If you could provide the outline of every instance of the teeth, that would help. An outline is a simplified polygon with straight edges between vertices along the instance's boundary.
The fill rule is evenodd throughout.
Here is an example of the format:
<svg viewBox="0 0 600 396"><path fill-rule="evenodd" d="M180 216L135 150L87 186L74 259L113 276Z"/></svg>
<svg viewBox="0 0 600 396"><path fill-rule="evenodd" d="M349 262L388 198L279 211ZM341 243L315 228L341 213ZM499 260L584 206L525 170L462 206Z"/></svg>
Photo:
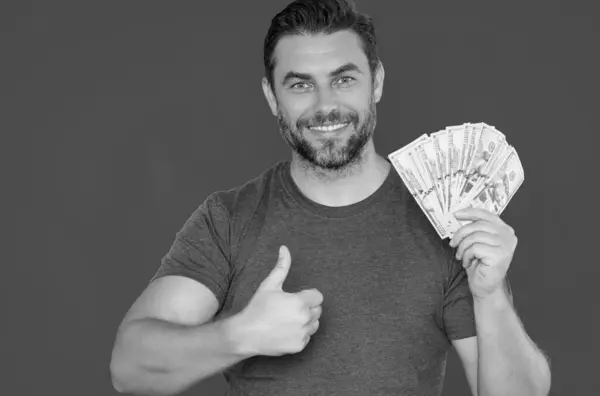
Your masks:
<svg viewBox="0 0 600 396"><path fill-rule="evenodd" d="M320 131L333 131L344 127L348 124L347 123L343 123L341 124L336 124L328 126L312 127L310 128L312 129Z"/></svg>

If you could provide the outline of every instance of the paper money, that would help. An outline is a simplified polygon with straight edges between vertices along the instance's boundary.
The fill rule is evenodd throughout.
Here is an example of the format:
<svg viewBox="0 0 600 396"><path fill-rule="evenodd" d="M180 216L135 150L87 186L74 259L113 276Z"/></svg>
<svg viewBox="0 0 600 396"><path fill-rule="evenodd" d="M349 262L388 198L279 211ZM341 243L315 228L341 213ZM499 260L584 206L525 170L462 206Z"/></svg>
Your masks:
<svg viewBox="0 0 600 396"><path fill-rule="evenodd" d="M474 160L477 149L480 145L480 138L484 123L478 123L476 124L471 124L471 128L468 139L468 144L467 153L465 157L465 168L463 176L458 190L462 192L466 181L472 179L474 176ZM481 148L482 151L482 145Z"/></svg>
<svg viewBox="0 0 600 396"><path fill-rule="evenodd" d="M444 214L441 206L432 190L428 190L415 162L417 155L415 148L418 145L429 139L428 135L424 134L402 148L389 155L389 159L420 207L434 227L441 239L446 238L448 234L444 225Z"/></svg>
<svg viewBox="0 0 600 396"><path fill-rule="evenodd" d="M461 168L463 160L464 145L466 129L464 125L460 125L447 127L448 153L449 184L448 193L446 203L455 202L460 193L458 189L463 171ZM448 213L451 209L449 204L444 209Z"/></svg>
<svg viewBox="0 0 600 396"><path fill-rule="evenodd" d="M504 156L503 163L498 167L496 171L484 184L480 191L471 199L466 201L461 208L481 208L498 215L502 213L517 190L524 181L524 171L521 162L515 149L511 146L508 151L508 155Z"/></svg>
<svg viewBox="0 0 600 396"><path fill-rule="evenodd" d="M459 222L452 213L464 208L482 208L498 215L502 213L524 180L524 170L515 148L508 144L505 135L493 126L480 122L449 126L429 135L423 134L402 148L388 155L391 162L417 203L436 231L440 238L451 238L457 230L468 222Z"/></svg>
<svg viewBox="0 0 600 396"><path fill-rule="evenodd" d="M447 152L448 148L447 133L445 129L431 134L432 140L434 144L435 157L440 177L439 195L442 195L443 205L444 208L449 207L446 197L447 195L447 186L449 183L449 175L447 163Z"/></svg>
<svg viewBox="0 0 600 396"><path fill-rule="evenodd" d="M476 186L478 182L484 175L490 171L490 165L494 163L497 158L498 152L502 149L505 142L505 135L491 126L484 124L480 134L479 139L471 165L469 177L467 179L458 195L455 205L460 204L464 197L467 197L472 189Z"/></svg>
<svg viewBox="0 0 600 396"><path fill-rule="evenodd" d="M445 200L443 196L443 190L441 187L441 177L437 169L437 163L433 140L432 138L429 138L418 144L415 148L419 157L421 168L425 171L427 176L425 182L428 191L433 190L438 200L440 208L444 211L445 205L444 206Z"/></svg>

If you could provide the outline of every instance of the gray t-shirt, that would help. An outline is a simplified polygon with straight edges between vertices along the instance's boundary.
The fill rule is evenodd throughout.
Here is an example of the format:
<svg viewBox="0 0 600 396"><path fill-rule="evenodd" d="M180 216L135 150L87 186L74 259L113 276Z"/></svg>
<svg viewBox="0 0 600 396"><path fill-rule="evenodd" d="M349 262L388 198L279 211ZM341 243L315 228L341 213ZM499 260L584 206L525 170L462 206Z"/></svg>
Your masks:
<svg viewBox="0 0 600 396"><path fill-rule="evenodd" d="M316 287L324 296L319 329L302 352L278 357L256 356L243 361L224 372L229 388L227 395L275 396L308 395L318 396L417 395L441 395L450 340L476 336L472 297L465 272L446 240L441 240L393 168L380 188L367 199L345 207L328 207L314 202L302 194L291 177L289 160L276 163L259 176L236 188L211 194L193 213L181 229L153 279L165 275L183 275L196 280L207 286L217 297L220 307L215 319L235 314L245 307L260 283L276 265L279 245L287 245L291 253L291 269L282 289L288 293ZM256 216L261 196L265 199L262 211L262 227L248 232L251 217ZM248 257L237 257L242 239L252 237L253 244Z"/></svg>

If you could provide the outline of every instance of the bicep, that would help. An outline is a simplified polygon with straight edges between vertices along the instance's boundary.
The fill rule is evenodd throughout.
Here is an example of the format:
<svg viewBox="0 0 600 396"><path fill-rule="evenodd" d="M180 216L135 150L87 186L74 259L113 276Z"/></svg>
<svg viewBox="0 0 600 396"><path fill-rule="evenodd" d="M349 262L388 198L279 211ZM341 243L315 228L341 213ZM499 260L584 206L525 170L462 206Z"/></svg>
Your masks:
<svg viewBox="0 0 600 396"><path fill-rule="evenodd" d="M159 278L150 283L133 304L123 320L123 324L135 320L147 318L157 319L184 325L199 325L210 321L214 316L218 308L218 301L214 293L205 285L188 277L171 275Z"/></svg>
<svg viewBox="0 0 600 396"><path fill-rule="evenodd" d="M474 396L477 396L477 384L478 362L478 349L477 336L453 340L452 343L462 363L471 391Z"/></svg>

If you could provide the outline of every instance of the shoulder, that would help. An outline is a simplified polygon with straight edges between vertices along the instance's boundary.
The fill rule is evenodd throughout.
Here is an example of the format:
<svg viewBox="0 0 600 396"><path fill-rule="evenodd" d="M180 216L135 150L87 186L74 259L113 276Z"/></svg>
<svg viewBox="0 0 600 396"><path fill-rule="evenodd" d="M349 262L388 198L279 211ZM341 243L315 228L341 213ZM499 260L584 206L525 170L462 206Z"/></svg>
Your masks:
<svg viewBox="0 0 600 396"><path fill-rule="evenodd" d="M203 200L188 219L188 223L195 223L208 220L211 224L218 224L222 226L226 224L230 225L247 216L255 211L264 193L270 190L271 185L277 172L284 163L283 161L279 161L268 168L256 176L240 185L235 186L227 189L213 191Z"/></svg>
<svg viewBox="0 0 600 396"><path fill-rule="evenodd" d="M244 216L254 211L258 206L265 193L269 192L275 180L277 173L284 164L284 161L278 161L270 166L259 174L240 185L224 190L219 190L212 193L208 196L205 202L208 207L226 214L232 220L237 220L240 216Z"/></svg>
<svg viewBox="0 0 600 396"><path fill-rule="evenodd" d="M265 193L270 190L279 169L284 163L280 161L274 164L256 176L240 185L228 189L215 191L209 194L190 215L177 233L177 239L185 240L185 243L197 246L206 246L206 241L210 240L222 252L227 252L228 257L234 257L237 253L238 246L252 220L261 207L260 202Z"/></svg>
<svg viewBox="0 0 600 396"><path fill-rule="evenodd" d="M249 180L240 185L227 189L215 191L208 195L190 217L186 225L190 228L201 228L209 232L214 239L234 250L239 241L244 234L246 229L261 207L260 203L264 196L269 193L277 179L277 175L284 163L283 161L279 161Z"/></svg>

